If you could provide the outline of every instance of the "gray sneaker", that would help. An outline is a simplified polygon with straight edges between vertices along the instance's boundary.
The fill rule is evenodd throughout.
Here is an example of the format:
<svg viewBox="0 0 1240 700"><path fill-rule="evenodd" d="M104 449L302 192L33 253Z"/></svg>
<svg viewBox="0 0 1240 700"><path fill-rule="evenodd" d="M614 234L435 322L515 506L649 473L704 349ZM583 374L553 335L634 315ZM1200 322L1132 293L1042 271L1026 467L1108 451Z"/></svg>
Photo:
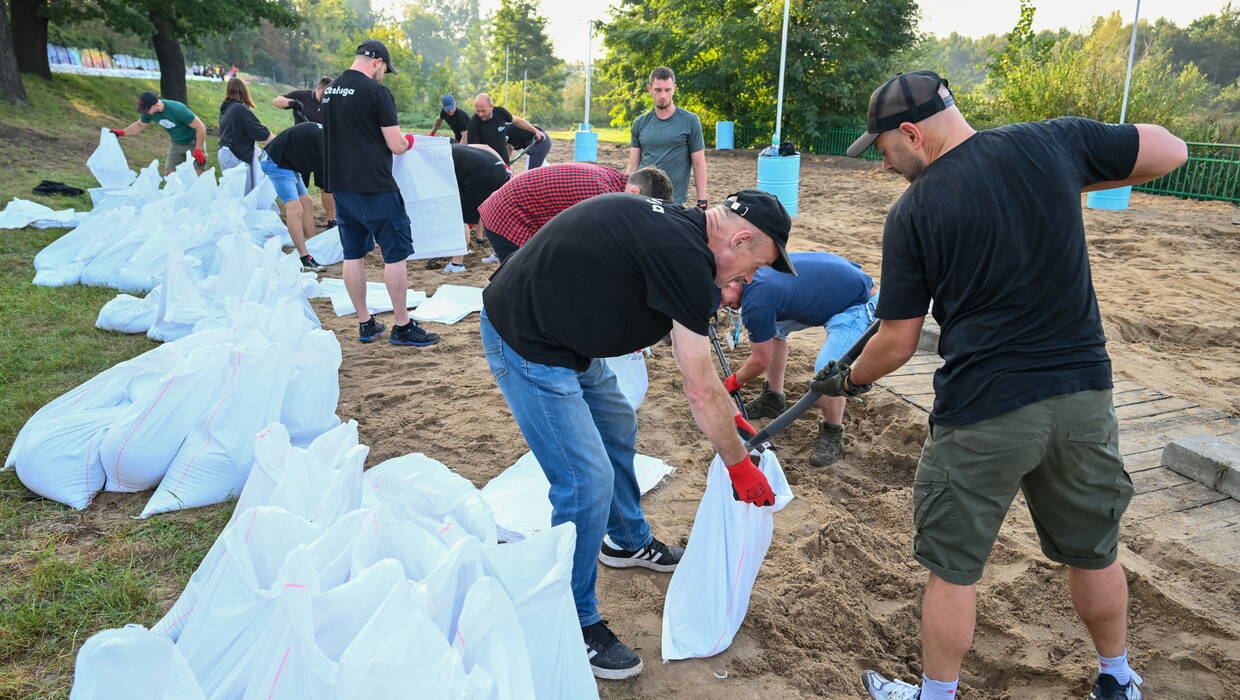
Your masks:
<svg viewBox="0 0 1240 700"><path fill-rule="evenodd" d="M862 682L869 696L875 700L917 700L920 696L920 687L895 679L888 679L875 671L867 670L862 673Z"/></svg>
<svg viewBox="0 0 1240 700"><path fill-rule="evenodd" d="M750 419L765 418L774 418L783 413L786 408L785 394L771 390L768 382L764 381L762 393L746 405L746 413Z"/></svg>
<svg viewBox="0 0 1240 700"><path fill-rule="evenodd" d="M843 425L835 425L819 421L819 433L811 452L810 463L815 466L829 466L837 462L845 454L842 442L843 434Z"/></svg>

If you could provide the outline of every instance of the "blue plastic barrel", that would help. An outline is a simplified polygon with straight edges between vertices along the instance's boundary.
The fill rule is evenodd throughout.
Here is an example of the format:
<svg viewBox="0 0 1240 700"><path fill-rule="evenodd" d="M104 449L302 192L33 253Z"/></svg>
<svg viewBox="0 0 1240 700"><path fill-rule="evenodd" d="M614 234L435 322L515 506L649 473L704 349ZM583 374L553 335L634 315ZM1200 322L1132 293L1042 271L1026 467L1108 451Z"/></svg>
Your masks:
<svg viewBox="0 0 1240 700"><path fill-rule="evenodd" d="M580 162L597 162L598 142L598 133L592 131L587 128L576 132L574 142L574 160ZM589 124L583 124L584 127L589 127Z"/></svg>
<svg viewBox="0 0 1240 700"><path fill-rule="evenodd" d="M1093 209L1118 210L1128 209L1132 186L1095 191L1087 193L1086 206Z"/></svg>
<svg viewBox="0 0 1240 700"><path fill-rule="evenodd" d="M734 122L730 121L716 121L716 150L730 150L734 148Z"/></svg>
<svg viewBox="0 0 1240 700"><path fill-rule="evenodd" d="M791 156L759 156L757 189L773 194L777 197L791 216L797 216L799 193L799 177L800 155Z"/></svg>

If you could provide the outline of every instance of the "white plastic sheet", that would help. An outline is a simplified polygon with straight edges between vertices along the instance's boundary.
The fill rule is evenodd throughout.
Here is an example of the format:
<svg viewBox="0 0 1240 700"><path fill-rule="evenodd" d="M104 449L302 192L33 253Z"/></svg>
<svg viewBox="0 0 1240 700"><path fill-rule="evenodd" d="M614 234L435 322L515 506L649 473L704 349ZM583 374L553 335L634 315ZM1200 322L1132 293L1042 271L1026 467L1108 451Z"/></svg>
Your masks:
<svg viewBox="0 0 1240 700"><path fill-rule="evenodd" d="M480 493L483 499L494 513L501 541L515 542L551 529L552 506L548 496L550 485L533 452L527 452L513 464L485 485ZM661 482L675 469L663 460L639 454L634 457L634 467L640 490L643 495Z"/></svg>
<svg viewBox="0 0 1240 700"><path fill-rule="evenodd" d="M411 317L420 322L436 322L448 324L454 324L470 314L481 311L483 307L482 288L445 284L439 286L435 293L424 303L419 305Z"/></svg>
<svg viewBox="0 0 1240 700"><path fill-rule="evenodd" d="M622 356L606 358L607 365L615 374L621 391L636 411L644 401L649 383L644 351L637 351Z"/></svg>
<svg viewBox="0 0 1240 700"><path fill-rule="evenodd" d="M329 265L341 262L344 258L343 248L340 239L338 227L332 227L306 239L306 247L309 254L322 265Z"/></svg>
<svg viewBox="0 0 1240 700"><path fill-rule="evenodd" d="M130 170L120 146L116 135L106 128L101 128L99 144L87 161L87 166L103 188L120 188L130 186L137 174Z"/></svg>
<svg viewBox="0 0 1240 700"><path fill-rule="evenodd" d="M401 192L411 224L411 233L414 251L410 259L463 255L468 252L464 241L459 196L449 139L445 137L418 136L412 149L404 154L393 157L393 176Z"/></svg>
<svg viewBox="0 0 1240 700"><path fill-rule="evenodd" d="M786 506L793 496L774 451L769 449L761 454L759 467L766 476L775 495L775 506L759 507L734 499L730 480L721 459L717 455L709 468L706 489L698 508L686 550L671 579L665 598L662 631L662 656L666 660L714 656L729 646L744 619L754 583L772 538L774 513Z"/></svg>
<svg viewBox="0 0 1240 700"><path fill-rule="evenodd" d="M348 295L342 279L324 278L318 283L322 294L329 297L336 317L356 314L356 310ZM366 304L370 314L375 314L394 310L384 282L366 282ZM418 290L407 290L407 308L414 308L428 301L425 292Z"/></svg>
<svg viewBox="0 0 1240 700"><path fill-rule="evenodd" d="M31 226L37 228L62 227L73 227L78 224L79 216L73 209L61 210L54 210L44 205L35 202L14 198L0 213L0 229L15 229Z"/></svg>
<svg viewBox="0 0 1240 700"><path fill-rule="evenodd" d="M88 638L79 651L74 672L74 682L70 695L70 700L203 700L205 696L191 670L176 647L166 636L150 631L139 625L128 625L123 628L104 630Z"/></svg>

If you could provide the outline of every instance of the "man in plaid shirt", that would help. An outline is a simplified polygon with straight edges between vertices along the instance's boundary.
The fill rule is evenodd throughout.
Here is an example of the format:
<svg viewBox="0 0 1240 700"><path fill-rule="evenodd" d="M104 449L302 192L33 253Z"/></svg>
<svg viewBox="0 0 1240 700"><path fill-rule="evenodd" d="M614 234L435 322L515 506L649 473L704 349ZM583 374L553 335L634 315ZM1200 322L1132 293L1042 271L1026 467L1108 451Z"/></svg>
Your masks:
<svg viewBox="0 0 1240 700"><path fill-rule="evenodd" d="M589 163L572 162L541 167L524 172L508 182L495 192L478 208L485 233L501 263L523 245L555 215L581 201L604 193L627 192L666 201L671 197L672 185L665 172L653 167L642 168L627 176L618 170Z"/></svg>

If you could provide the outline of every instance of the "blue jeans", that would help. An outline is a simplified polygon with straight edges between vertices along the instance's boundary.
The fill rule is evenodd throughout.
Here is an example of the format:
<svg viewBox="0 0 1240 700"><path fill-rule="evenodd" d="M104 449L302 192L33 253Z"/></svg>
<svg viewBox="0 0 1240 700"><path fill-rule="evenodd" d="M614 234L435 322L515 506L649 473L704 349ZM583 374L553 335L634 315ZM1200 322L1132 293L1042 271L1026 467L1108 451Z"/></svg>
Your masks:
<svg viewBox="0 0 1240 700"><path fill-rule="evenodd" d="M873 322L879 295L875 294L867 302L855 304L828 319L826 325L827 337L815 361L814 372L818 372L832 360L836 360L855 343ZM792 332L811 327L793 320L776 322L776 337L785 341Z"/></svg>
<svg viewBox="0 0 1240 700"><path fill-rule="evenodd" d="M614 374L601 359L593 359L585 372L528 361L509 346L493 328L484 309L480 322L485 358L520 429L550 483L549 498L553 507L552 526L571 521L577 529L571 584L580 623L583 627L600 621L595 590L599 552L605 532L623 550L638 550L653 539L640 506L640 491L633 465L637 427L636 414L621 392Z"/></svg>

